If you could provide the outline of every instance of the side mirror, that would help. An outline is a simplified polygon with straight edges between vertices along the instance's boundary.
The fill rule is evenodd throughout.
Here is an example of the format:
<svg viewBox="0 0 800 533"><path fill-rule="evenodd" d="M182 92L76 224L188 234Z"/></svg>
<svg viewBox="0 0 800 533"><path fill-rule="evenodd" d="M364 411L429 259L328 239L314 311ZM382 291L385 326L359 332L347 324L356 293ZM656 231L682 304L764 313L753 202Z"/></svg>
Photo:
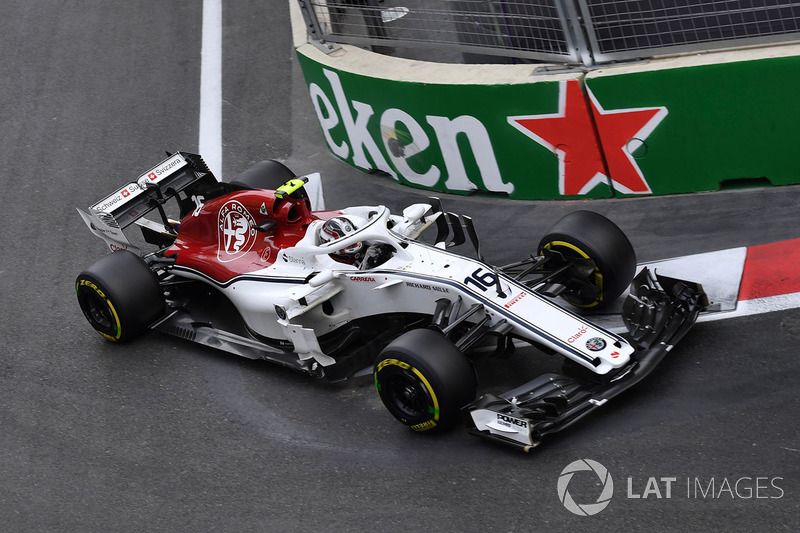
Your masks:
<svg viewBox="0 0 800 533"><path fill-rule="evenodd" d="M274 220L268 219L255 226L255 229L260 232L266 232L275 227L277 224Z"/></svg>

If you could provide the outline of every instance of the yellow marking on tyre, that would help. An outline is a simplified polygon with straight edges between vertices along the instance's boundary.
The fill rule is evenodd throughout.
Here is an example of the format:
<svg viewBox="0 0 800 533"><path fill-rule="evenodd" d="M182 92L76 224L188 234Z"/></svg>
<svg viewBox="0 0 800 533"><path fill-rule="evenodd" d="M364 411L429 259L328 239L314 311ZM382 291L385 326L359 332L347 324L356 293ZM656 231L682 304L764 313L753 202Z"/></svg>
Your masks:
<svg viewBox="0 0 800 533"><path fill-rule="evenodd" d="M112 313L115 321L114 328L116 332L115 337L99 331L95 330L105 338L111 341L118 341L121 336L121 324L117 313L112 303L100 289L94 284L88 280L82 279L76 286L76 291L77 293L80 286L86 286L92 289L106 304Z"/></svg>
<svg viewBox="0 0 800 533"><path fill-rule="evenodd" d="M428 430L434 428L438 424L433 420L429 420L422 423L409 426L409 428L415 431L423 431Z"/></svg>
<svg viewBox="0 0 800 533"><path fill-rule="evenodd" d="M392 358L385 359L378 363L375 374L376 374L375 381L377 390L380 392L380 388L377 382L377 374L380 370L389 365L398 366L405 370L409 370L415 374L423 384L427 390L433 402L433 419L413 426L408 426L413 430L417 431L429 429L437 425L440 414L438 399L432 387L426 378L419 370L405 362Z"/></svg>
<svg viewBox="0 0 800 533"><path fill-rule="evenodd" d="M379 363L377 367L378 372L383 368L388 365L392 365L399 366L404 369L407 370L411 368L410 365L402 361L395 359L385 359Z"/></svg>

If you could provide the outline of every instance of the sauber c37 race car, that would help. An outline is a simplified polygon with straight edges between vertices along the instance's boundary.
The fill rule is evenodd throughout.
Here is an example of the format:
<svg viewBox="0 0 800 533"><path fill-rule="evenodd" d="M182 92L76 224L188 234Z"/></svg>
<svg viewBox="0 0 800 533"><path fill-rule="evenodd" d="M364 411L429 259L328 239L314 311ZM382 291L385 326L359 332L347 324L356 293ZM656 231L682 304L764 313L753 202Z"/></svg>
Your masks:
<svg viewBox="0 0 800 533"><path fill-rule="evenodd" d="M483 261L478 237L471 218L443 211L440 200L415 204L394 215L384 206L364 206L313 212L303 177L297 177L279 161L262 161L228 183L218 181L198 155L178 152L80 214L89 227L112 251L77 276L76 289L80 307L92 327L109 341L127 342L153 329L246 357L271 361L332 382L372 374L382 402L396 419L417 432L433 432L465 420L473 434L528 450L538 445L543 436L565 428L645 377L694 323L709 301L699 284L655 275L645 268L635 277L636 257L628 238L609 219L589 211L572 212L559 220L543 235L536 250L512 265L496 266ZM478 395L478 380L473 363L477 357L501 357L523 342L566 358L563 372L542 374L503 393ZM621 313L628 333L616 334L593 323L577 310L603 306L619 297L631 285ZM138 245L122 231L134 224L141 228ZM475 248L467 255L454 253L453 246ZM177 210L177 219L171 219L166 210Z"/></svg>

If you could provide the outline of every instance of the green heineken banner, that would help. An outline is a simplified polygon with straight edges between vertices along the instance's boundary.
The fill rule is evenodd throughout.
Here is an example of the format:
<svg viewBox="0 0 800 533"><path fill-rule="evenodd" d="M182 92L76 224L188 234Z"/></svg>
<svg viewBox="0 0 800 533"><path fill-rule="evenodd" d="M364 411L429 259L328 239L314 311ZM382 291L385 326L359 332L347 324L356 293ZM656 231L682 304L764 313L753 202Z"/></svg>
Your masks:
<svg viewBox="0 0 800 533"><path fill-rule="evenodd" d="M776 184L800 182L800 170L788 160L795 135L791 129L800 112L800 103L788 97L792 90L775 91L773 87L793 87L800 76L800 59L796 56L701 65L680 62L678 68L608 69L585 76L581 73L530 76L523 81L493 84L491 78L474 83L444 83L437 79L414 81L349 71L315 49L300 46L298 55L325 141L333 154L361 171L381 171L404 185L460 194L498 194L521 199L594 198L717 190L724 184L760 179Z"/></svg>
<svg viewBox="0 0 800 533"><path fill-rule="evenodd" d="M654 194L663 194L717 190L724 186L735 187L752 183L779 185L800 183L800 168L796 155L800 142L796 127L800 116L800 101L794 93L800 80L800 56L768 57L776 48L730 53L732 60L724 63L657 68L653 65L638 68L610 69L588 74L585 81L591 92L593 105L601 104L605 109L622 110L659 109L636 140L632 159L642 172L642 178ZM598 122L603 149L612 177L627 165L626 161L614 157L622 140L613 138L613 116L605 115ZM671 64L682 65L681 61L673 60Z"/></svg>

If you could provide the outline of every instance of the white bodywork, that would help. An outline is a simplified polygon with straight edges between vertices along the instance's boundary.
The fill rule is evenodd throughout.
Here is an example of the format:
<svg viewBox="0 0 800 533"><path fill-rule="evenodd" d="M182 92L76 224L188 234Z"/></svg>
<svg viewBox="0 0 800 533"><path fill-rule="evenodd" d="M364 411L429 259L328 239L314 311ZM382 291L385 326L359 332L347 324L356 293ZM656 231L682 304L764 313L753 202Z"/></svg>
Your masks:
<svg viewBox="0 0 800 533"><path fill-rule="evenodd" d="M480 303L493 326L505 320L516 336L547 346L599 374L605 374L628 363L634 348L622 338L559 306L481 261L449 252L444 242L432 247L415 239L443 213L433 213L429 204L415 204L406 208L401 215L392 215L385 206L344 208L343 213L367 221L356 232L326 244L319 244L317 237L321 220L312 222L296 246L280 250L272 266L236 277L223 285L198 271L176 265L171 271L177 275L206 282L223 292L239 311L249 329L263 338L290 341L301 361L312 359L321 366L328 366L337 362L321 350L317 339L356 319L390 313L433 314L438 299L460 300L461 311ZM127 239L113 213L143 194L150 186L162 184L188 167L189 163L183 154L176 153L83 212L78 211L92 233L104 240L112 251L126 249L141 254ZM359 242L369 245L380 243L390 245L395 251L394 255L376 268L365 269L335 261L330 254ZM212 332L196 331L205 337L246 347L270 348L256 341L216 330ZM158 231L159 225L130 212L125 214L139 225ZM200 211L203 197L191 197Z"/></svg>
<svg viewBox="0 0 800 533"><path fill-rule="evenodd" d="M293 247L282 250L270 267L235 278L219 288L234 304L251 330L265 338L289 340L302 361L311 358L324 367L337 362L320 350L317 338L359 318L397 312L432 314L439 299L462 300L462 311L474 304L481 304L490 318L490 326L505 320L513 327L513 334L549 347L597 373L604 374L628 363L634 348L620 337L559 306L525 286L500 273L501 292L496 289L494 268L483 262L447 251L444 246L433 246L413 240L439 215L427 215L432 207L426 204L416 204L404 210L403 216L392 216L385 206L345 208L344 213L370 219L367 224L352 234L323 245L317 243L318 228L322 221L312 222L305 237ZM335 261L329 254L358 242L390 244L396 251L395 255L375 269L363 269ZM200 273L175 266L180 275L215 283ZM331 302L323 309L322 302Z"/></svg>

